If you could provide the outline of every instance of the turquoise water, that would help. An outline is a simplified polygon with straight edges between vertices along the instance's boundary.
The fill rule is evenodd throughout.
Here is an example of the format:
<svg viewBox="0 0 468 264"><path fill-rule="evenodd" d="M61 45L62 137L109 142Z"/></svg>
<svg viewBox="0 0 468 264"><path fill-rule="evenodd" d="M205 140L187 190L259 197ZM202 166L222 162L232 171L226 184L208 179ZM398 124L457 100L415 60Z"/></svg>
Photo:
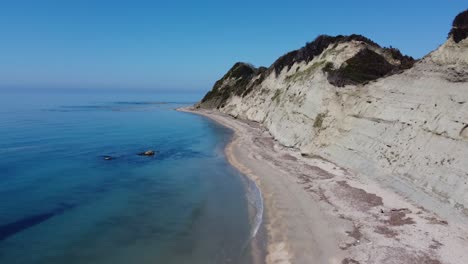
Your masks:
<svg viewBox="0 0 468 264"><path fill-rule="evenodd" d="M200 116L177 112L174 108L190 104L201 98L201 94L105 93L78 93L36 92L20 93L0 91L0 263L236 263L248 263L249 255L246 245L252 233L251 206L245 195L249 188L244 178L226 162L222 149L231 136L230 131ZM137 153L153 148L158 153L153 157L137 156ZM113 156L113 160L104 160L105 155Z"/></svg>

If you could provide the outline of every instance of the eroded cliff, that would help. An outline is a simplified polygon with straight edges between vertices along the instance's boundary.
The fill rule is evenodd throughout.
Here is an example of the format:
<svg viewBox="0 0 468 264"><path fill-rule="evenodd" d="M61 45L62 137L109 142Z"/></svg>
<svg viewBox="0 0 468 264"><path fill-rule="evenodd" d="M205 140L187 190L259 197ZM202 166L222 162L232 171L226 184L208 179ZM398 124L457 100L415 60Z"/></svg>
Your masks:
<svg viewBox="0 0 468 264"><path fill-rule="evenodd" d="M393 48L383 48L369 39L357 35L332 37L323 35L300 49L284 55L268 68L258 68L239 62L222 78L197 106L204 108L216 108L233 116L263 123L273 136L284 145L298 148L306 155L317 155L336 163L364 177L369 177L396 188L398 184L410 189L424 192L468 215L468 53L467 24L468 11L464 11L455 19L447 41L440 47L417 62Z"/></svg>

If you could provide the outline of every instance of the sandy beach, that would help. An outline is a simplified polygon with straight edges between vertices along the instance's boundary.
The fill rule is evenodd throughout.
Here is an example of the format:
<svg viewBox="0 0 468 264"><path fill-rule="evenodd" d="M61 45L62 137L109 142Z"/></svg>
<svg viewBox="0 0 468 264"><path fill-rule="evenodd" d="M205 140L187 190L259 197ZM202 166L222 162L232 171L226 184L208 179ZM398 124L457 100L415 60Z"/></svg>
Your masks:
<svg viewBox="0 0 468 264"><path fill-rule="evenodd" d="M381 184L357 177L353 173L317 156L307 156L292 148L287 148L277 143L261 124L237 119L217 111L190 108L177 110L203 115L235 131L233 139L226 147L226 157L233 166L256 182L262 192L264 201L264 228L266 232L266 258L255 261L259 263L339 263L345 264L356 263L427 263L431 264L446 263L465 263L468 258L468 231L466 219L455 213L449 219L441 217L431 210L409 201L403 194L381 187Z"/></svg>

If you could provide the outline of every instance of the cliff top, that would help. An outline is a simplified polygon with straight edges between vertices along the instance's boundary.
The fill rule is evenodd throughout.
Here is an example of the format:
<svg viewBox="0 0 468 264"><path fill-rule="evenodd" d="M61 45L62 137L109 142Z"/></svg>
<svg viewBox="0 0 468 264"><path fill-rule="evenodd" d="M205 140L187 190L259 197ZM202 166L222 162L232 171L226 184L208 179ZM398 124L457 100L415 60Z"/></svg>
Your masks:
<svg viewBox="0 0 468 264"><path fill-rule="evenodd" d="M450 32L449 33L449 38L452 37L455 42L458 43L468 37L468 9L467 9L456 16L452 24L452 28Z"/></svg>
<svg viewBox="0 0 468 264"><path fill-rule="evenodd" d="M305 61L306 63L311 61L315 57L321 54L330 44L334 44L352 41L360 41L376 47L380 47L379 45L368 38L361 35L352 34L354 35L345 36L341 35L336 36L322 35L318 36L314 41L308 43L303 47L297 50L292 51L282 56L274 62L272 66L270 67L270 71L274 70L277 76L285 67L289 68L295 63L299 63Z"/></svg>

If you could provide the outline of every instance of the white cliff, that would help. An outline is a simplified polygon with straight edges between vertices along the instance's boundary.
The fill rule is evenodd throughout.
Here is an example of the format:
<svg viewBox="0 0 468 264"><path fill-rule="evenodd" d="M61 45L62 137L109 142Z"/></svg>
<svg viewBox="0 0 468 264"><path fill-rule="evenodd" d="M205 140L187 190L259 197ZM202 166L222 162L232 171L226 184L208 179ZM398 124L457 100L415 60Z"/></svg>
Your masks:
<svg viewBox="0 0 468 264"><path fill-rule="evenodd" d="M238 64L230 71L239 70L245 74L228 74L217 84L216 91L202 101L199 107L216 108L235 117L260 122L267 128L274 138L284 145L297 148L305 155L319 156L352 171L364 180L374 180L390 187L411 199L411 192L420 192L468 216L468 38L457 42L451 37L443 45L414 64L409 58L394 53L393 49L385 49L365 39L355 38L346 38L330 42L320 53L304 57L301 50L289 56L284 56L268 69L257 69L245 64ZM374 67L384 67L384 71L366 79L368 72L351 72L348 66L356 62L358 67L373 60L381 61Z"/></svg>

